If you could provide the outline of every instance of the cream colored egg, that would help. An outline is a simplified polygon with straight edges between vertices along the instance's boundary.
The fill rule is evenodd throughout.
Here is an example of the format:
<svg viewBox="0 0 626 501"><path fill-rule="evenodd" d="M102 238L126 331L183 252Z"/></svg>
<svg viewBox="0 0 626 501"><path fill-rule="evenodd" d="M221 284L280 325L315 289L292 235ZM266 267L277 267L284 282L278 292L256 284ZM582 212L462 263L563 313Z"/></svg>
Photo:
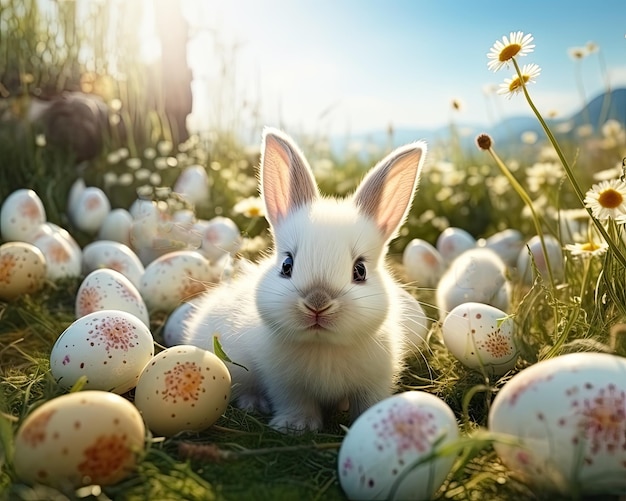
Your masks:
<svg viewBox="0 0 626 501"><path fill-rule="evenodd" d="M34 190L26 189L20 189L11 193L4 201L0 210L0 229L2 237L5 241L28 241L29 236L41 225L46 222L46 214L45 209L41 200Z"/></svg>
<svg viewBox="0 0 626 501"><path fill-rule="evenodd" d="M146 267L140 283L139 290L147 305L150 312L158 311L171 312L183 302L191 299L195 296L203 292L215 281L214 270L207 259L199 253L194 251L176 251L165 254L153 261Z"/></svg>
<svg viewBox="0 0 626 501"><path fill-rule="evenodd" d="M43 253L36 246L23 242L8 242L0 246L0 300L12 300L23 294L33 293L41 289L45 283L46 273L46 262Z"/></svg>
<svg viewBox="0 0 626 501"><path fill-rule="evenodd" d="M173 311L168 317L164 325L162 332L164 345L168 347L185 344L184 331L185 324L190 320L196 309L196 305L192 301L188 302L184 302Z"/></svg>
<svg viewBox="0 0 626 501"><path fill-rule="evenodd" d="M80 277L82 256L80 251L77 251L75 247L58 232L43 234L34 240L33 244L41 250L45 257L47 265L47 278L54 281L71 277Z"/></svg>
<svg viewBox="0 0 626 501"><path fill-rule="evenodd" d="M130 230L133 223L132 217L128 211L122 208L118 208L112 210L105 218L100 227L98 234L98 240L103 240L116 241L127 246L130 246Z"/></svg>
<svg viewBox="0 0 626 501"><path fill-rule="evenodd" d="M97 232L111 209L110 203L105 193L99 187L86 187L79 195L73 206L71 208L70 217L77 228L88 233L93 233Z"/></svg>
<svg viewBox="0 0 626 501"><path fill-rule="evenodd" d="M135 405L141 412L147 425L155 434L169 436L185 430L199 431L210 427L224 412L230 399L231 389L231 376L225 364L211 352L190 345L181 345L169 348L156 355L152 361L147 364L140 377L135 392Z"/></svg>
<svg viewBox="0 0 626 501"><path fill-rule="evenodd" d="M146 326L150 328L150 321L146 305L136 287L123 275L115 270L104 268L92 271L82 282L77 292L75 304L75 317L79 318L96 311L105 310L119 310L133 314L143 322Z"/></svg>
<svg viewBox="0 0 626 501"><path fill-rule="evenodd" d="M515 339L515 324L513 318L497 308L484 304L471 302L462 304L454 308L445 318L442 325L442 334L444 343L450 352L460 361L469 368L484 369L488 374L501 375L512 369L516 364L519 353Z"/></svg>
<svg viewBox="0 0 626 501"><path fill-rule="evenodd" d="M45 402L26 417L15 436L14 466L17 476L24 482L45 484L64 490L69 490L88 484L110 485L121 481L134 471L145 443L145 428L141 415L129 401L118 395L101 391L83 391L64 395Z"/></svg>
<svg viewBox="0 0 626 501"><path fill-rule="evenodd" d="M119 242L110 240L97 240L86 245L82 252L82 271L87 274L97 269L106 268L114 270L124 275L138 288L145 269L143 264L139 258L131 248Z"/></svg>
<svg viewBox="0 0 626 501"><path fill-rule="evenodd" d="M86 315L73 322L60 336L52 347L50 358L50 367L52 375L63 388L70 388L83 376L87 377L86 389L105 390L121 394L127 392L135 386L143 368L154 356L154 346L152 334L147 326L133 314L117 310L101 310Z"/></svg>

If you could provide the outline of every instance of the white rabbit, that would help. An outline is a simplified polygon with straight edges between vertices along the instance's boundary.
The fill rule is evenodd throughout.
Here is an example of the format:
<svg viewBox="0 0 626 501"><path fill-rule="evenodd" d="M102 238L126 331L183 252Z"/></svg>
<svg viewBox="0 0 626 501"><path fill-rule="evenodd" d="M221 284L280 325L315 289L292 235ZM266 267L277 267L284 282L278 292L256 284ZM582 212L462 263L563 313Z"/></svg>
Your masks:
<svg viewBox="0 0 626 501"><path fill-rule="evenodd" d="M309 165L298 148L288 136L276 129L265 129L263 137L260 176L261 191L275 243L274 253L258 264L246 263L236 279L215 287L199 300L197 310L187 323L184 342L211 350L216 334L229 358L248 369L229 364L233 381L233 397L238 405L246 409L274 413L269 425L282 430L320 429L323 409L348 402L352 418L392 393L406 350L413 348L417 336L404 331L418 327L423 330L416 335L423 337L426 330L426 318L418 302L392 279L384 264L387 247L409 210L426 152L426 145L420 141L397 149L376 165L365 178L353 196L342 200L320 196Z"/></svg>

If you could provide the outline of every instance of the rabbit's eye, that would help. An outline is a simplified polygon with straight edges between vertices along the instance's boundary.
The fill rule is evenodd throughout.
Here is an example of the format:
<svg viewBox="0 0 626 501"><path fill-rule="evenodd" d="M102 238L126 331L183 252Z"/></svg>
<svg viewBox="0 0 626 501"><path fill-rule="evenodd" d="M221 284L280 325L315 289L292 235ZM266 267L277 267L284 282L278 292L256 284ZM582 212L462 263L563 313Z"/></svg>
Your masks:
<svg viewBox="0 0 626 501"><path fill-rule="evenodd" d="M291 277L293 266L293 257L289 254L288 254L283 261L281 268L280 274L282 277L289 278Z"/></svg>
<svg viewBox="0 0 626 501"><path fill-rule="evenodd" d="M366 267L363 259L359 258L355 263L353 269L353 282L364 282L366 279Z"/></svg>

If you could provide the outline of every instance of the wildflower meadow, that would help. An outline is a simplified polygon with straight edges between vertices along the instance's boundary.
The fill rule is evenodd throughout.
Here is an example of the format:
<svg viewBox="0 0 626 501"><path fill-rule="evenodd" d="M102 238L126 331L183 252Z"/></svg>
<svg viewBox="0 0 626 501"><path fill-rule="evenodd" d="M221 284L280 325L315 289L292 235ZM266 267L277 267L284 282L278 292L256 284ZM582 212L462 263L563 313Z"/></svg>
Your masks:
<svg viewBox="0 0 626 501"><path fill-rule="evenodd" d="M505 108L511 100L524 100L542 132L528 132L505 143L483 132L468 146L452 123L450 139L428 142L415 199L389 249L385 266L408 294L402 301L413 306L396 328L410 338L392 395L367 409L353 422L345 402L328 407L321 429L278 430L258 401L246 407L232 401L231 374L247 369L221 345L219 328L208 351L187 345L182 333L199 298L234 279L270 252L273 242L269 219L276 210L258 194L261 156L277 162L294 154L268 150L292 139L266 139L260 123L250 140L243 140L236 112L210 132L186 134L177 128L174 110L162 95L147 97L154 79L124 46L113 64L93 41L102 22L129 22L123 14L112 20L99 3L83 19L84 34L66 28L77 21L66 2L59 2L59 24L46 23L46 13L10 0L0 15L0 25L13 27L0 54L0 76L12 75L0 84L0 393L0 498L13 500L406 499L465 500L622 499L626 490L626 126L611 100L615 90L602 96L598 121L589 121L589 106L569 128L538 111L532 90L541 83L542 69L532 59L542 48L530 33L514 30L495 42L475 64L486 65L501 82L492 92ZM374 144L338 153L327 138L293 134L322 194L348 197L374 165L391 153L395 132L389 127L389 148ZM73 95L47 108L39 93L67 81ZM350 289L369 279L374 264L356 255ZM297 256L286 253L279 271L285 282L297 271ZM589 44L572 52L575 60L599 54L600 46ZM78 64L81 44L94 52L91 69ZM114 65L124 68L125 79L115 79ZM38 54L39 62L24 64L26 54Z"/></svg>

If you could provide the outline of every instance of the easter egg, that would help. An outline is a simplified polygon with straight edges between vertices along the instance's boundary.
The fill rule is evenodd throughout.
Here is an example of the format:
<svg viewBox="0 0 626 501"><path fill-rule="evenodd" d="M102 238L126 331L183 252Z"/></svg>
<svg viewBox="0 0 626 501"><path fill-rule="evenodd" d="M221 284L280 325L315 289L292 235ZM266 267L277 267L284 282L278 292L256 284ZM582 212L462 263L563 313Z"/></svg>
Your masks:
<svg viewBox="0 0 626 501"><path fill-rule="evenodd" d="M199 251L205 255L211 262L216 262L226 254L234 253L240 248L242 240L239 229L233 220L226 217L218 216L208 221L199 221L194 225L194 229L198 232L201 238L201 245Z"/></svg>
<svg viewBox="0 0 626 501"><path fill-rule="evenodd" d="M105 310L119 310L133 314L149 328L150 321L146 305L136 287L123 275L115 270L103 268L94 271L85 277L78 290L75 302L75 317L79 318L96 311Z"/></svg>
<svg viewBox="0 0 626 501"><path fill-rule="evenodd" d="M476 241L470 233L460 228L450 227L444 230L438 237L436 243L436 248L446 263L450 263L457 257L466 251L475 247L476 245Z"/></svg>
<svg viewBox="0 0 626 501"><path fill-rule="evenodd" d="M419 239L413 239L408 243L403 252L403 263L406 277L409 281L414 282L420 287L425 288L434 288L444 272L446 268L446 264L439 252L429 242Z"/></svg>
<svg viewBox="0 0 626 501"><path fill-rule="evenodd" d="M492 375L502 375L514 367L519 353L514 339L515 329L513 318L497 308L486 304L470 302L462 304L454 308L445 318L442 325L442 333L444 344L453 355L466 366L470 368L481 368Z"/></svg>
<svg viewBox="0 0 626 501"><path fill-rule="evenodd" d="M110 211L103 220L98 232L98 240L102 240L115 241L130 247L130 230L133 223L133 219L131 215L127 210L121 208L117 208Z"/></svg>
<svg viewBox="0 0 626 501"><path fill-rule="evenodd" d="M109 213L111 209L110 203L105 193L99 187L87 187L82 190L73 203L70 209L70 217L75 226L82 231L90 233L96 233Z"/></svg>
<svg viewBox="0 0 626 501"><path fill-rule="evenodd" d="M489 431L502 435L503 439L494 443L494 447L502 462L517 475L541 492L559 491L573 498L579 498L584 494L612 494L626 490L626 358L603 353L574 353L541 361L523 370L508 381L496 395L489 412Z"/></svg>
<svg viewBox="0 0 626 501"><path fill-rule="evenodd" d="M407 391L385 399L365 411L351 426L341 445L338 457L338 474L341 487L348 498L357 500L392 499L407 499L424 500L431 499L450 471L455 459L454 455L436 455L437 450L458 439L459 432L454 414L447 404L432 394L415 391ZM425 461L416 466L421 459Z"/></svg>
<svg viewBox="0 0 626 501"><path fill-rule="evenodd" d="M559 281L563 279L564 271L564 260L561 245L557 239L551 235L543 235L548 258L547 260L542 246L540 237L536 235L529 240L519 253L517 261L517 268L520 276L525 284L530 285L536 277L536 273L542 276L545 281L549 280L548 267L549 262L555 280Z"/></svg>
<svg viewBox="0 0 626 501"><path fill-rule="evenodd" d="M135 392L135 404L141 412L148 427L156 434L170 436L182 431L189 430L199 431L210 427L224 412L229 402L231 391L231 376L225 364L211 352L190 345L181 345L166 349L158 354L146 366L140 376Z"/></svg>
<svg viewBox="0 0 626 501"><path fill-rule="evenodd" d="M489 304L504 311L508 310L509 306L511 286L507 276L507 269L503 262L493 251L483 248L476 248L465 252L453 261L438 283L436 294L436 301L442 318L455 307L465 302L475 302Z"/></svg>
<svg viewBox="0 0 626 501"><path fill-rule="evenodd" d="M164 345L168 347L184 344L184 327L195 311L196 307L192 301L181 303L168 317L164 325L162 332Z"/></svg>
<svg viewBox="0 0 626 501"><path fill-rule="evenodd" d="M200 165L190 165L182 170L173 187L173 192L180 194L189 201L194 204L198 204L207 203L209 196L209 179L205 168Z"/></svg>
<svg viewBox="0 0 626 501"><path fill-rule="evenodd" d="M494 251L503 261L508 266L515 266L519 254L524 245L523 236L518 230L511 229L507 229L489 236L484 242L485 247Z"/></svg>
<svg viewBox="0 0 626 501"><path fill-rule="evenodd" d="M87 379L84 389L104 390L122 394L134 387L144 366L154 355L153 337L148 327L133 314L117 310L101 310L86 315L77 319L62 333L53 346L50 355L50 367L52 375L63 388L70 388L84 375Z"/></svg>
<svg viewBox="0 0 626 501"><path fill-rule="evenodd" d="M18 189L10 194L3 202L0 211L0 230L2 237L5 241L28 241L29 236L41 225L46 222L46 214L45 209L41 200L34 190L26 189Z"/></svg>
<svg viewBox="0 0 626 501"><path fill-rule="evenodd" d="M137 287L139 286L141 279L145 270L144 265L134 251L127 246L119 242L110 240L99 240L90 243L85 246L82 252L82 269L83 273L89 273L100 268L106 268L114 270L124 275Z"/></svg>
<svg viewBox="0 0 626 501"><path fill-rule="evenodd" d="M0 300L12 300L23 294L33 293L41 289L45 283L46 275L46 260L40 249L28 243L22 242L8 242L0 246Z"/></svg>
<svg viewBox="0 0 626 501"><path fill-rule="evenodd" d="M165 254L154 260L146 267L140 283L139 290L150 311L159 311L170 312L182 303L205 291L211 283L215 281L214 271L209 262L202 254L194 251L176 251Z"/></svg>
<svg viewBox="0 0 626 501"><path fill-rule="evenodd" d="M16 474L24 482L46 484L63 490L67 490L90 484L109 485L118 483L134 471L140 454L144 448L145 427L140 413L129 401L118 395L102 391L81 391L60 396L50 400L39 406L27 416L19 428L15 437L14 465Z"/></svg>
<svg viewBox="0 0 626 501"><path fill-rule="evenodd" d="M41 250L46 260L47 266L47 278L52 281L73 277L78 277L81 273L82 253L68 240L60 232L44 232L33 241L33 244Z"/></svg>

